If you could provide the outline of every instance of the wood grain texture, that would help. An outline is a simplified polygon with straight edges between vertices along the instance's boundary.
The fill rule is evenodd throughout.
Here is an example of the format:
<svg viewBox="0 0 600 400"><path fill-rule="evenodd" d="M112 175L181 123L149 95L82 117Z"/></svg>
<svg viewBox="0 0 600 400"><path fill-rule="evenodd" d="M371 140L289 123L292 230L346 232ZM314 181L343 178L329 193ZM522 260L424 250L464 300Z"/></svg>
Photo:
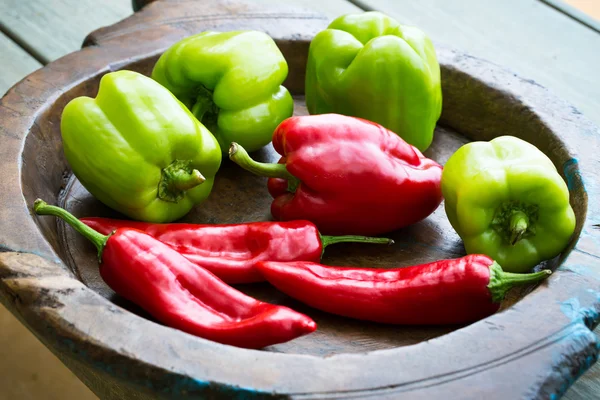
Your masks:
<svg viewBox="0 0 600 400"><path fill-rule="evenodd" d="M198 7L198 2L194 0L166 0L149 3L133 16L109 27L99 29L89 34L84 41L84 46L100 45L109 46L118 46L124 40L129 40L148 43L160 40L166 43L172 43L201 30L214 30L218 31L248 29L260 30L276 38L286 39L277 42L289 66L289 76L295 76L293 80L287 80L284 84L292 92L303 91L304 83L305 59L303 54L308 50L309 39L326 27L333 17L316 10L317 3L306 0L298 0L298 4L283 4L277 0L213 1L203 3L202 7ZM334 0L317 7L331 13L334 6L339 6L346 12L355 12L360 10L343 0ZM314 7L306 7L310 2ZM299 52L299 46L305 47Z"/></svg>
<svg viewBox="0 0 600 400"><path fill-rule="evenodd" d="M42 66L39 62L32 57L4 34L0 33L0 53L2 56L2 61L0 64L0 97L13 85L30 73Z"/></svg>
<svg viewBox="0 0 600 400"><path fill-rule="evenodd" d="M318 12L332 19L342 14L361 11L361 9L350 2L346 0L287 0L283 3L290 6L299 7ZM283 1L277 0L251 0L249 1L259 5L268 6L281 6ZM156 0L132 0L132 5L135 10L139 10L148 4L158 1ZM175 3L179 0L161 0L169 2Z"/></svg>
<svg viewBox="0 0 600 400"><path fill-rule="evenodd" d="M568 389L562 398L564 400L584 400L600 398L600 366L596 363L585 373ZM600 329L597 328L594 332L597 337L600 333Z"/></svg>
<svg viewBox="0 0 600 400"><path fill-rule="evenodd" d="M437 0L404 1L388 0L353 0L355 4L367 9L381 10L396 18L403 23L417 26L422 29L435 41L464 51L510 69L527 79L532 79L573 104L589 118L600 124L600 81L597 76L600 63L600 35L567 16L537 0L514 0L492 1L468 0L457 1Z"/></svg>
<svg viewBox="0 0 600 400"><path fill-rule="evenodd" d="M484 61L451 49L438 48L442 68L445 102L438 139L451 139L450 131L459 132L466 139L489 139L509 131L537 145L551 158L569 184L578 221L578 243L573 242L564 254L549 264L557 272L528 295L524 290L504 312L436 338L405 347L329 356L299 354L292 346L279 352L242 350L206 341L156 323L110 301L78 280L68 265L69 256L53 218L32 216L29 207L37 196L56 204L69 183L69 170L63 156L58 125L61 110L69 99L81 95L95 96L101 75L112 70L126 68L148 73L157 56L176 39L202 29L217 27L254 27L270 31L290 61L289 86L301 90L308 39L328 22L328 17L295 10L262 10L253 3L236 2L202 3L207 15L198 13L197 3L181 0L176 7L161 8L159 2L146 6L136 17L87 37L92 46L53 62L10 90L0 102L0 164L3 174L0 183L0 244L0 299L95 392L108 399L193 398L370 398L455 399L558 398L598 357L598 338L590 332L600 319L600 275L596 268L599 253L600 233L595 227L600 221L597 157L600 152L600 131L574 109L534 83ZM409 242L407 251L426 249L433 230L414 228L413 235L401 235ZM230 180L230 184L244 190L244 180ZM451 255L452 245L435 250ZM234 199L221 205L228 208Z"/></svg>
<svg viewBox="0 0 600 400"><path fill-rule="evenodd" d="M79 49L84 38L92 30L115 23L133 13L131 3L126 0L81 0L77 1L65 0L1 0L0 5L0 29L6 32L41 63L45 64L66 54Z"/></svg>

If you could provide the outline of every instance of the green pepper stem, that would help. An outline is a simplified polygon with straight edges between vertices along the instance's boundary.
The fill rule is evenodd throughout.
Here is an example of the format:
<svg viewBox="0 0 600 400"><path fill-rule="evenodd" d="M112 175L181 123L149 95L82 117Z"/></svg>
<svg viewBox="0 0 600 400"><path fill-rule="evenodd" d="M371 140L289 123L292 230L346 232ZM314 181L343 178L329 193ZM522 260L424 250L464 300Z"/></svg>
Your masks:
<svg viewBox="0 0 600 400"><path fill-rule="evenodd" d="M358 243L385 244L390 245L394 244L394 240L387 238L371 237L354 235L332 236L324 235L320 235L322 246L322 250L321 257L324 253L327 246L338 243L345 243L349 242Z"/></svg>
<svg viewBox="0 0 600 400"><path fill-rule="evenodd" d="M211 125L216 123L218 119L219 108L216 105L213 100L213 93L204 86L200 86L198 89L198 94L196 99L196 103L192 106L191 111L198 120L205 125Z"/></svg>
<svg viewBox="0 0 600 400"><path fill-rule="evenodd" d="M350 242L359 243L384 244L390 245L395 243L392 239L386 238L372 237L352 235L336 236L321 235L321 239L323 248L333 244Z"/></svg>
<svg viewBox="0 0 600 400"><path fill-rule="evenodd" d="M235 142L232 142L229 151L229 158L244 169L254 174L265 177L286 179L291 181L295 181L298 179L289 172L284 164L274 163L264 163L258 162L252 159L244 148Z"/></svg>
<svg viewBox="0 0 600 400"><path fill-rule="evenodd" d="M170 189L176 189L182 191L190 189L197 186L205 181L205 179L201 173L197 170L193 169L191 174L184 170L180 170L174 171L170 178Z"/></svg>
<svg viewBox="0 0 600 400"><path fill-rule="evenodd" d="M162 200L176 203L185 196L185 191L193 188L203 183L205 179L199 171L190 167L191 160L176 160L162 170L161 177L158 187L157 197Z"/></svg>
<svg viewBox="0 0 600 400"><path fill-rule="evenodd" d="M197 99L197 101L193 106L191 110L192 114L201 122L204 115L211 107L211 104L203 99Z"/></svg>
<svg viewBox="0 0 600 400"><path fill-rule="evenodd" d="M493 302L497 303L501 302L509 290L516 286L529 284L546 279L550 275L552 274L551 270L542 270L538 272L526 274L511 273L503 271L501 267L496 261L490 267L490 280L488 286Z"/></svg>
<svg viewBox="0 0 600 400"><path fill-rule="evenodd" d="M524 212L520 211L516 211L511 215L510 222L510 241L511 245L515 245L522 237L527 230L529 225L529 218Z"/></svg>
<svg viewBox="0 0 600 400"><path fill-rule="evenodd" d="M35 200L33 209L37 215L47 215L59 217L73 227L77 231L93 243L97 249L98 255L98 259L101 261L103 250L110 235L106 236L96 231L80 221L74 216L67 211L59 207L49 205L44 201L40 199Z"/></svg>

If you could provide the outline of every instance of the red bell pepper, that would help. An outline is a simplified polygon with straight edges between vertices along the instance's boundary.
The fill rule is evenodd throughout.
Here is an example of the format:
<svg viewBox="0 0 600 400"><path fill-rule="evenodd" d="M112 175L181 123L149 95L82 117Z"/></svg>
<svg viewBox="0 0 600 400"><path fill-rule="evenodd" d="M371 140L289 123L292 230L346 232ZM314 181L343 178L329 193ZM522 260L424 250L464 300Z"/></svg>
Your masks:
<svg viewBox="0 0 600 400"><path fill-rule="evenodd" d="M475 321L495 313L508 290L516 285L528 284L544 279L551 274L550 269L528 274L505 273L496 262L484 255L468 255L461 258L445 260L403 268L381 269L346 267L332 267L309 262L259 262L257 267L268 281L284 293L315 308L338 315L383 323L419 325L461 324Z"/></svg>
<svg viewBox="0 0 600 400"><path fill-rule="evenodd" d="M312 222L299 220L284 222L259 222L235 224L208 225L176 223L158 224L135 221L91 217L80 219L86 225L103 234L108 234L119 228L127 227L141 230L173 248L193 263L212 272L225 282L232 284L265 281L254 265L260 260L279 261L320 261L325 248L333 243L352 242L392 244L392 239L358 236L322 236Z"/></svg>
<svg viewBox="0 0 600 400"><path fill-rule="evenodd" d="M271 212L276 220L306 219L315 223L321 232L329 234L348 234L375 235L389 232L417 222L429 216L442 202L441 183L442 167L434 161L423 156L418 149L410 145L394 133L377 124L363 119L334 114L289 117L279 125L273 135L273 147L282 156L277 164L260 163L252 160L244 149L236 143L231 144L229 155L231 159L245 169L258 175L270 177L267 185L274 200L271 206Z"/></svg>
<svg viewBox="0 0 600 400"><path fill-rule="evenodd" d="M192 263L169 246L138 230L130 228L120 228L108 236L98 233L61 208L48 205L38 198L34 205L34 211L41 215L52 215L62 218L88 239L97 247L100 264L100 276L116 293L138 305L159 321L169 326L200 337L217 342L245 348L259 348L288 341L314 331L317 325L309 317L283 306L275 305L256 300L229 286L210 272Z"/></svg>

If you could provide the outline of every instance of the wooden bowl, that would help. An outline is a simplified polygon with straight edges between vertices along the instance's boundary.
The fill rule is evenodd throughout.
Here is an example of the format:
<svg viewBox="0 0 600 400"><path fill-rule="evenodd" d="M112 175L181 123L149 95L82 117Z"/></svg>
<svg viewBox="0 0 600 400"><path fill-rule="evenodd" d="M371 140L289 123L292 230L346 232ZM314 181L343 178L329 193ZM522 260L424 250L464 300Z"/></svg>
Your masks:
<svg viewBox="0 0 600 400"><path fill-rule="evenodd" d="M93 198L72 175L64 157L59 126L61 111L67 102L80 94L95 97L101 75L116 69L132 69L148 75L159 55L176 40L203 30L259 29L271 34L285 55L291 71L285 84L296 97L295 115L307 114L303 101L304 71L310 38L327 25L328 19L304 10L263 8L253 3L231 3L181 1L169 4L157 1L117 25L96 31L85 40L86 47L38 70L13 87L0 102L0 121L2 178L0 182L0 300L102 399L153 398L395 398L405 396L412 399L557 398L596 360L600 345L591 330L599 322L600 292L598 265L600 237L597 173L600 132L571 107L536 84L490 63L450 49L437 47L442 73L444 104L434 142L426 154L443 164L458 147L471 140L488 140L501 135L514 135L533 143L550 157L567 182L577 217L577 233L564 253L544 264L556 272L541 285L512 292L498 314L467 326L403 327L357 321L320 312L290 299L266 284L238 285L241 290L260 299L286 305L312 316L320 328L313 334L258 351L242 349L211 342L159 324L134 305L115 295L101 280L93 246L55 218L34 216L30 209L36 197L65 207L78 216L120 216ZM465 255L464 249L441 207L424 221L393 233L394 247L343 244L328 249L324 263L385 267L402 266ZM251 175L225 159L209 200L189 213L183 221L203 223L228 223L271 219L265 179ZM277 160L271 145L252 155L263 161Z"/></svg>

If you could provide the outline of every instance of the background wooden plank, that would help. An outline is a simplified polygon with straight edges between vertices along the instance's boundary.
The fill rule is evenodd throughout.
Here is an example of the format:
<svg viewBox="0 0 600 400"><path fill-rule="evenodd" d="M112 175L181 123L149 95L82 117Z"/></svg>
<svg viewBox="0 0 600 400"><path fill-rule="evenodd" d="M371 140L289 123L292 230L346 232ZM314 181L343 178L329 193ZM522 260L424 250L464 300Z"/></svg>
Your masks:
<svg viewBox="0 0 600 400"><path fill-rule="evenodd" d="M569 388L567 392L563 395L562 400L583 400L600 399L600 365L597 363ZM595 330L596 335L600 334L600 329Z"/></svg>
<svg viewBox="0 0 600 400"><path fill-rule="evenodd" d="M418 26L426 32L434 41L448 45L507 67L527 79L532 79L571 103L592 120L600 124L600 81L599 77L600 53L600 35L569 17L537 0L505 0L491 1L469 0L454 1L440 0L401 1L393 0L353 0L355 4L368 9L382 10L404 23Z"/></svg>
<svg viewBox="0 0 600 400"><path fill-rule="evenodd" d="M257 3L278 5L288 4L294 6L303 7L325 15L333 20L334 18L347 13L362 12L362 9L353 4L349 1L345 0L288 0L284 1L278 0L250 0Z"/></svg>
<svg viewBox="0 0 600 400"><path fill-rule="evenodd" d="M41 64L22 49L15 43L0 32L0 53L2 56L2 61L0 64L0 97L13 85L25 76L39 68Z"/></svg>
<svg viewBox="0 0 600 400"><path fill-rule="evenodd" d="M1 0L0 5L0 29L12 38L37 59L44 64L80 48L83 38L94 29L114 23L132 14L131 0L105 0L101 2L94 0ZM306 7L322 13L332 18L344 13L356 11L358 8L345 0L293 0L285 3ZM252 0L266 4L281 4L280 0Z"/></svg>
<svg viewBox="0 0 600 400"><path fill-rule="evenodd" d="M83 40L88 33L97 28L114 23L132 14L131 0L26 0L1 0L0 5L0 29L24 48L39 61L44 64L80 48Z"/></svg>

